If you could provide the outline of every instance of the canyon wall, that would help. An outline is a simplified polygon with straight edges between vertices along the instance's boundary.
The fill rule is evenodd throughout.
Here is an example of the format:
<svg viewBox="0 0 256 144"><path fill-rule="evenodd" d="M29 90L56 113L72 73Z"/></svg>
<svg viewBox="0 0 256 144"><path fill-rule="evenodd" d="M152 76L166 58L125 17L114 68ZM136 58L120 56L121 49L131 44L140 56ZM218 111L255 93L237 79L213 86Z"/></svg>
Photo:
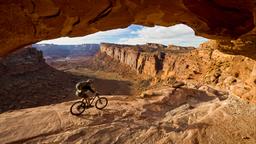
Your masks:
<svg viewBox="0 0 256 144"><path fill-rule="evenodd" d="M256 102L256 61L247 57L236 55L223 54L215 48L216 44L213 40L200 45L198 49L187 47L189 48L183 47L171 46L152 49L153 48L144 49L140 47L150 47L146 45L142 46L114 45L116 44L101 44L101 52L105 53L114 59L120 61L120 62L130 66L130 68L136 70L140 74L146 75L154 79L154 81L168 83L174 79L185 81L190 83L201 84L210 84L217 88L229 91L233 94L253 102Z"/></svg>
<svg viewBox="0 0 256 144"><path fill-rule="evenodd" d="M163 71L165 56L167 53L172 52L176 54L179 53L185 53L191 50L195 48L191 47L187 47L169 46L167 47L163 45L149 43L145 45L133 45L135 46L127 45L120 45L114 44L102 43L100 47L100 52L105 53L114 59L129 66L140 74L145 74L149 76L156 76L159 72Z"/></svg>

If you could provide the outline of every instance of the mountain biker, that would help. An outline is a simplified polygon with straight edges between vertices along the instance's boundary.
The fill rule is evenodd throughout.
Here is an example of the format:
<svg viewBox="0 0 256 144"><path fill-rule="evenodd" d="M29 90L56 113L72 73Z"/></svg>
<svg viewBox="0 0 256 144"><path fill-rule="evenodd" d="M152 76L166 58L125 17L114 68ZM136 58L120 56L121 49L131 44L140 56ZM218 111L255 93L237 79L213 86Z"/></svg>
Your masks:
<svg viewBox="0 0 256 144"><path fill-rule="evenodd" d="M98 94L92 87L93 80L89 79L88 80L79 82L76 84L76 95L85 99L87 104L89 105L87 106L91 106L89 97L88 92L90 92L97 95Z"/></svg>

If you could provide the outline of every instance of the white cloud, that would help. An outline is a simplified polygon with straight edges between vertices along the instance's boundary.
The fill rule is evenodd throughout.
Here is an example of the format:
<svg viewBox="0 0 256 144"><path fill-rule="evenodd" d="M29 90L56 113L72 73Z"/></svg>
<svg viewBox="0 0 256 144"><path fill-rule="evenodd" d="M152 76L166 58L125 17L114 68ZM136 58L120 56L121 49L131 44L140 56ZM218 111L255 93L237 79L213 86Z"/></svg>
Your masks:
<svg viewBox="0 0 256 144"><path fill-rule="evenodd" d="M55 39L49 40L45 40L38 43L41 44L46 44L44 43L51 44L68 45L82 44L87 43L94 43L107 42L111 42L109 41L115 42L116 39L120 37L120 35L125 35L131 33L129 32L132 32L127 29L113 29L115 30L110 30L105 32L103 31L88 35L87 36L79 37L69 38L71 37L63 37Z"/></svg>
<svg viewBox="0 0 256 144"><path fill-rule="evenodd" d="M195 36L193 29L185 25L181 24L170 27L164 27L160 26L150 27L143 27L141 30L134 32L139 36L131 38L127 38L119 39L121 40L117 43L130 44L142 44L151 42L156 43L160 43L168 45L168 44L172 44L186 46L197 46L201 43L205 41L207 41L207 39L201 37Z"/></svg>
<svg viewBox="0 0 256 144"><path fill-rule="evenodd" d="M185 46L197 46L201 43L207 40L207 39L201 37L195 36L193 29L187 26L182 24L179 24L174 26L168 27L157 26L153 27L146 27L134 25L131 25L130 27L123 29L119 29L111 30L103 32L98 32L94 34L89 35L82 37L71 38L65 37L52 40L50 40L39 42L42 43L66 44L75 44L94 43L109 42L113 43L126 44L136 44L155 43L159 43L167 45L170 44Z"/></svg>

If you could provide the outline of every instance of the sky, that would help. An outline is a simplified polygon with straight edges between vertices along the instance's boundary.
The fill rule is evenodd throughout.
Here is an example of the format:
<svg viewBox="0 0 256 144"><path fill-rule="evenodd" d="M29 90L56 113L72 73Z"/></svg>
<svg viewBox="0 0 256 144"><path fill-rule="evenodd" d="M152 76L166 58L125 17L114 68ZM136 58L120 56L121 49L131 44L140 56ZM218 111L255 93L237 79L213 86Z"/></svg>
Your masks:
<svg viewBox="0 0 256 144"><path fill-rule="evenodd" d="M81 37L76 37L72 38L66 37L56 38L58 39L47 40L39 42L39 44L48 44L69 45L73 45L90 43L94 43L98 44L102 42L114 43L121 44L130 44L132 45L150 43L157 43L167 45L171 44L181 46L193 46L198 47L200 43L207 41L207 39L202 37L196 36L192 28L189 27L183 24L178 24L178 25L167 27L160 26L148 27L137 25L130 25L129 27L122 29L116 29L105 31L101 31L96 33Z"/></svg>

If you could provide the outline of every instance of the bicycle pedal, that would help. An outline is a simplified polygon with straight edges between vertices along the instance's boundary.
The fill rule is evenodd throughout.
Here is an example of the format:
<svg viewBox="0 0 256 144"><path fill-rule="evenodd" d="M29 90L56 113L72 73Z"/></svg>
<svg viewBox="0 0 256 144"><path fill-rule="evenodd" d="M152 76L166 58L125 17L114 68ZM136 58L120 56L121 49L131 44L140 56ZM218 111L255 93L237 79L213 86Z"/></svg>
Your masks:
<svg viewBox="0 0 256 144"><path fill-rule="evenodd" d="M88 108L95 107L92 105L88 105L90 106L85 106Z"/></svg>

